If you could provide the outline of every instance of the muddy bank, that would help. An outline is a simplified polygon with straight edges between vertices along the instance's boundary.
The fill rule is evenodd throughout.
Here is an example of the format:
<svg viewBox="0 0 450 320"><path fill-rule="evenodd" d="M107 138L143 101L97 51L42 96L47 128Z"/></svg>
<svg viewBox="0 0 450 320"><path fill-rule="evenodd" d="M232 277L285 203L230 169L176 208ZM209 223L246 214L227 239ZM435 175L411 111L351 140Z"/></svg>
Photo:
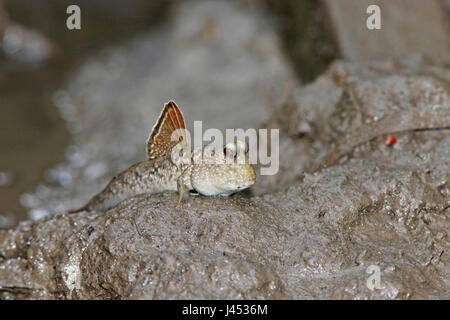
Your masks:
<svg viewBox="0 0 450 320"><path fill-rule="evenodd" d="M65 149L65 160L45 172L43 182L33 191L22 196L21 203L27 208L30 219L35 219L80 207L94 194L102 189L113 175L146 158L145 141L164 103L170 98L174 99L184 113L189 130L193 133L193 121L202 120L203 133L209 128L256 128L269 118L270 112L267 101L282 98L285 91L297 85L291 66L280 50L278 37L270 24L270 18L261 11L234 2L208 1L193 1L178 4L171 9L170 20L151 32L143 32L128 40L105 49L88 59L67 85L52 96L73 137L73 143Z"/></svg>
<svg viewBox="0 0 450 320"><path fill-rule="evenodd" d="M313 298L449 299L449 275L450 185L450 75L448 69L423 64L420 59L406 65L392 61L363 64L336 62L312 84L297 88L286 103L277 105L267 124L281 127L280 166L279 176L259 178L259 196L247 197L238 194L230 198L193 197L180 208L175 208L176 194L143 195L129 199L104 214L83 212L76 215L63 214L34 222L24 221L15 229L0 232L0 290L2 298L113 298L132 299L203 298L246 298L250 299ZM380 268L380 285L372 291L367 285L369 266ZM384 139L388 133L396 136L397 142L388 146ZM298 116L282 117L286 108Z"/></svg>

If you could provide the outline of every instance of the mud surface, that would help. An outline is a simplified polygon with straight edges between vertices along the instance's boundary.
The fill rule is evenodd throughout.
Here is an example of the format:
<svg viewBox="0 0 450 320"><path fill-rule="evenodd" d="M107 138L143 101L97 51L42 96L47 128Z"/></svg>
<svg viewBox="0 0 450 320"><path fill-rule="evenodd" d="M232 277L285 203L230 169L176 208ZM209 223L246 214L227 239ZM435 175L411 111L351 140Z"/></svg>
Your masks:
<svg viewBox="0 0 450 320"><path fill-rule="evenodd" d="M367 62L336 61L312 83L302 86L295 81L290 68L279 49L278 38L267 25L267 17L259 11L223 2L193 2L174 9L175 21L154 33L144 33L120 45L112 47L89 59L64 89L55 93L52 98L69 126L74 142L66 151L66 160L46 172L46 181L20 199L34 221L23 221L16 228L0 231L0 298L9 299L394 299L450 299L450 255L450 69L416 53L398 58ZM193 120L204 120L204 128L280 128L280 170L275 176L260 176L251 191L227 198L194 196L176 209L176 192L132 197L105 213L85 212L68 215L66 210L78 207L103 187L114 174L144 158L144 141L166 97L175 98L191 125ZM371 282L372 270L380 270L379 283ZM385 143L388 135L395 136L396 143Z"/></svg>
<svg viewBox="0 0 450 320"><path fill-rule="evenodd" d="M144 32L118 45L106 48L86 62L65 88L55 92L52 97L73 136L73 144L66 148L65 161L46 171L44 183L21 197L21 203L27 208L30 219L35 219L80 207L107 184L113 175L146 158L146 141L164 103L172 97L184 113L189 130L193 136L193 121L202 120L203 133L209 128L223 129L228 128L256 128L269 118L270 110L267 102L281 96L287 89L297 84L289 63L281 53L277 36L269 24L270 20L262 11L243 6L236 2L226 3L219 1L194 1L172 7L171 20L152 32Z"/></svg>
<svg viewBox="0 0 450 320"><path fill-rule="evenodd" d="M199 298L296 299L350 298L417 299L449 298L449 222L450 134L449 129L431 130L450 125L449 70L417 64L414 68L393 63L366 65L337 62L313 84L297 89L304 101L298 104L294 94L281 108L299 108L301 116L282 126L282 140L287 144L289 157L303 156L291 161L283 161L285 154L281 152L283 168L275 182L260 179L265 195L250 197L236 195L230 198L191 197L181 208L175 208L177 194L144 195L128 199L105 214L83 212L76 215L64 214L34 222L22 222L18 228L0 232L0 290L3 298L114 298L135 299ZM380 286L372 292L367 285L368 267L380 267ZM396 131L397 143L391 147L384 144L384 134ZM329 88L315 101L307 97L323 87ZM328 166L323 163L331 156L334 162ZM283 120L274 116L273 124Z"/></svg>
<svg viewBox="0 0 450 320"><path fill-rule="evenodd" d="M337 1L329 0L322 0L328 10L330 21L335 31L337 43L342 56L351 60L377 60L389 57L401 57L412 53L420 53L432 60L449 62L450 41L448 19L448 13L444 11L448 3L441 0L431 0L425 3L419 0L398 0L394 1L382 0L375 1L364 0L360 1L344 0ZM378 5L380 9L380 29L369 30L366 24L367 19L375 12L366 13L366 11L370 5Z"/></svg>

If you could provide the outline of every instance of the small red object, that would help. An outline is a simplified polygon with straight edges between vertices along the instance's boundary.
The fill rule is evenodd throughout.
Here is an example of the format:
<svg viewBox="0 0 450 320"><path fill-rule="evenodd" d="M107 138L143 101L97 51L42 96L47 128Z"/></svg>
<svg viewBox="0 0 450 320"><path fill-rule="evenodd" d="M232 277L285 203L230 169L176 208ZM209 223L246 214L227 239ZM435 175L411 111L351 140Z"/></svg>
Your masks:
<svg viewBox="0 0 450 320"><path fill-rule="evenodd" d="M397 138L393 135L390 134L386 136L384 140L385 145L389 146L393 146L394 145L397 143Z"/></svg>

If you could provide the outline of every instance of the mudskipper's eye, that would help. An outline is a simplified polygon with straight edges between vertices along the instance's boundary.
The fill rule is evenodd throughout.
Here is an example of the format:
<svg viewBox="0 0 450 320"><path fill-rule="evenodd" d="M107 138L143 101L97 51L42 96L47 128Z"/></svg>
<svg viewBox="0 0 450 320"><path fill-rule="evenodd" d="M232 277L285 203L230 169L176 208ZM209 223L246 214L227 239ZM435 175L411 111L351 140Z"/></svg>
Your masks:
<svg viewBox="0 0 450 320"><path fill-rule="evenodd" d="M224 149L224 153L226 157L236 157L237 153L237 149L235 144L234 143L230 143L226 145Z"/></svg>

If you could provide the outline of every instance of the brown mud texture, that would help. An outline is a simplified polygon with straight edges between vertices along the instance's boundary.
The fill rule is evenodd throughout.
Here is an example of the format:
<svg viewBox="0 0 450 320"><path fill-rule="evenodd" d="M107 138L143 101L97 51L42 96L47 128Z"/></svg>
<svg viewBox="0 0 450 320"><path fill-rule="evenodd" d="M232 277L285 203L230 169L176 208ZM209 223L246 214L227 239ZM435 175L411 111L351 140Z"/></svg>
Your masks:
<svg viewBox="0 0 450 320"><path fill-rule="evenodd" d="M71 215L63 213L34 222L26 220L13 229L0 231L0 298L11 299L353 299L450 299L450 264L448 232L450 228L450 73L448 69L420 64L413 67L394 61L363 63L336 61L310 85L296 88L283 104L273 106L273 116L262 127L280 128L280 170L276 176L260 176L251 194L222 197L192 197L180 207L176 207L177 195L173 192L132 197L105 213L87 212ZM389 133L397 138L395 145L385 145L385 138Z"/></svg>

